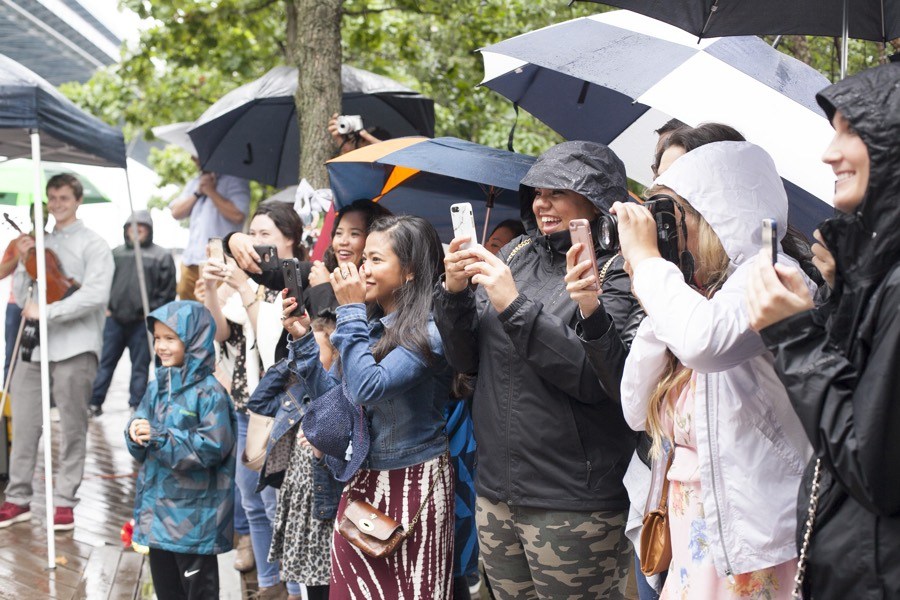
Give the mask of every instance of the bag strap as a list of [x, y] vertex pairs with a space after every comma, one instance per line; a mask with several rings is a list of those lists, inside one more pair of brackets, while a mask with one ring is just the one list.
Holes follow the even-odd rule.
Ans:
[[818, 498], [820, 485], [821, 465], [821, 459], [817, 459], [814, 471], [808, 508], [808, 513], [803, 537], [803, 541], [798, 560], [797, 571], [794, 580], [794, 587], [791, 598], [793, 599], [802, 600], [803, 596], [802, 589], [805, 577], [805, 572], [808, 560], [808, 553], [817, 510]]
[[605, 281], [607, 272], [618, 255], [614, 255], [604, 264], [599, 273], [599, 285], [602, 286]]
[[665, 473], [663, 477], [663, 482], [661, 492], [660, 502], [657, 510], [667, 510], [667, 504], [670, 482], [667, 476], [672, 464], [674, 457], [674, 448], [669, 451], [666, 463]]
[[506, 264], [510, 265], [512, 260], [519, 251], [531, 243], [532, 243], [532, 238], [528, 237], [518, 244], [510, 253], [506, 260]]
[[425, 506], [430, 499], [434, 491], [437, 482], [443, 472], [446, 465], [446, 457], [442, 454], [439, 459], [439, 464], [438, 471], [431, 483], [428, 491], [425, 497], [421, 500], [419, 508], [417, 512], [405, 529], [404, 538], [409, 536], [412, 530], [417, 524], [421, 516], [423, 510]]

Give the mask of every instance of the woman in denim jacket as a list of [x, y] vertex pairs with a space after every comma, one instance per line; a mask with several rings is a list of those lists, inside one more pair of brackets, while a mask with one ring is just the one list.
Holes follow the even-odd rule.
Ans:
[[331, 599], [362, 597], [388, 599], [407, 597], [443, 599], [451, 597], [454, 495], [452, 470], [448, 463], [444, 416], [452, 373], [444, 357], [440, 337], [431, 317], [431, 290], [443, 270], [443, 252], [435, 230], [425, 219], [409, 216], [379, 218], [372, 227], [366, 242], [363, 267], [345, 263], [330, 275], [338, 302], [336, 330], [331, 339], [340, 354], [341, 374], [323, 369], [313, 335], [308, 334], [308, 319], [289, 317], [297, 303], [287, 297], [284, 305], [285, 327], [291, 334], [290, 354], [294, 368], [312, 397], [318, 397], [344, 382], [351, 402], [364, 408], [370, 427], [370, 449], [362, 468], [346, 485], [338, 510], [338, 521], [350, 500], [363, 500], [403, 525], [408, 535], [396, 553], [379, 559], [369, 557], [335, 533], [332, 552]]

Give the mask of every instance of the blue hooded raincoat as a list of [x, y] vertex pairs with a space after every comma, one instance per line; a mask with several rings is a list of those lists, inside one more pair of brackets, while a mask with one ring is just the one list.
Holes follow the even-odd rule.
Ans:
[[215, 354], [214, 344], [215, 324], [207, 310], [196, 301], [177, 301], [165, 305], [151, 313], [147, 320], [151, 333], [157, 320], [174, 330], [185, 345], [184, 364], [177, 367], [162, 367], [156, 358], [156, 380], [151, 382], [132, 419], [147, 419], [151, 426], [151, 438], [145, 447], [131, 441], [126, 426], [125, 435], [129, 451], [142, 466], [137, 479], [134, 516], [135, 522], [133, 541], [138, 544], [179, 553], [216, 554], [232, 550], [235, 464], [235, 416], [227, 392], [213, 377]]

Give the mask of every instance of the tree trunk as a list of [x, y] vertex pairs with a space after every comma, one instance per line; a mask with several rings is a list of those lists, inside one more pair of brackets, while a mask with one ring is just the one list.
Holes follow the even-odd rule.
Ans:
[[298, 86], [295, 99], [300, 137], [299, 173], [301, 178], [306, 178], [314, 188], [328, 187], [327, 174], [324, 163], [333, 156], [332, 139], [327, 130], [327, 122], [333, 113], [340, 112], [342, 91], [341, 80], [341, 20], [343, 0], [286, 0], [288, 57], [292, 65], [298, 67]]

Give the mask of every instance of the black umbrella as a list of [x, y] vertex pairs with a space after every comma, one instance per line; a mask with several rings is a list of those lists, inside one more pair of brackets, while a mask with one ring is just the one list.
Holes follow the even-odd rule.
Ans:
[[[210, 107], [193, 125], [188, 133], [196, 148], [202, 167], [208, 170], [254, 180], [278, 187], [297, 184], [299, 177], [299, 137], [294, 100], [297, 84], [297, 68], [282, 66], [271, 70], [262, 77], [231, 91]], [[367, 71], [344, 65], [342, 69], [342, 110], [343, 114], [360, 115], [365, 126], [375, 125], [382, 130], [381, 136], [388, 138], [416, 135], [434, 136], [434, 108], [432, 100], [388, 78]]]
[[885, 43], [900, 36], [900, 0], [854, 0], [851, 5], [849, 0], [606, 0], [584, 0], [625, 8], [668, 23], [703, 38], [749, 35], [810, 35], [842, 38], [842, 79], [846, 72], [847, 39], [854, 38]]

